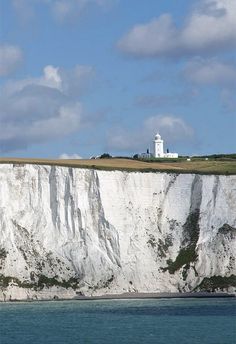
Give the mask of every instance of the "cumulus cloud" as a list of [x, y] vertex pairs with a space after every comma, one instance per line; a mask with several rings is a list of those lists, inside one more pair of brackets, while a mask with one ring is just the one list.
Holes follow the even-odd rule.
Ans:
[[215, 59], [209, 59], [205, 60], [205, 59], [198, 58], [189, 62], [186, 66], [184, 72], [185, 76], [191, 81], [199, 84], [227, 86], [236, 85], [236, 66], [232, 64], [229, 64], [218, 61]]
[[171, 115], [156, 115], [148, 118], [142, 123], [141, 127], [132, 130], [128, 130], [124, 128], [116, 128], [109, 133], [107, 140], [108, 144], [108, 148], [120, 151], [142, 150], [145, 147], [149, 147], [152, 139], [157, 132], [161, 133], [165, 140], [171, 144], [177, 142], [187, 142], [193, 140], [194, 136], [194, 131], [192, 127], [185, 122], [182, 118]]
[[[9, 151], [24, 148], [35, 143], [41, 143], [50, 140], [64, 137], [74, 132], [78, 131], [86, 120], [84, 117], [84, 111], [82, 105], [78, 99], [82, 90], [83, 80], [86, 85], [86, 75], [90, 79], [89, 67], [83, 66], [77, 66], [72, 70], [67, 71], [53, 66], [46, 66], [42, 76], [37, 78], [31, 78], [8, 82], [1, 88], [0, 107], [0, 149], [3, 151]], [[76, 73], [77, 70], [86, 70], [88, 73]], [[77, 89], [75, 97], [71, 89], [73, 88]], [[70, 85], [70, 75], [74, 75], [72, 76]]]
[[95, 75], [95, 71], [93, 67], [84, 65], [78, 65], [74, 68], [70, 70], [61, 69], [60, 68], [59, 73], [61, 80], [61, 87], [64, 93], [71, 96], [75, 96], [82, 93], [88, 89], [91, 85], [91, 82], [94, 81]]
[[172, 115], [156, 115], [158, 116], [153, 116], [148, 118], [144, 123], [144, 128], [151, 133], [155, 133], [157, 131], [161, 132], [163, 136], [164, 135], [173, 141], [184, 140], [188, 139], [193, 137], [193, 129], [182, 119], [178, 117], [176, 117]]
[[16, 46], [12, 45], [4, 44], [5, 45], [0, 45], [0, 76], [6, 76], [10, 74], [16, 70], [22, 62], [23, 58], [23, 54], [20, 48]]
[[77, 154], [70, 154], [64, 153], [60, 155], [59, 158], [60, 159], [71, 159], [69, 160], [74, 159], [82, 159], [82, 157]]
[[236, 47], [236, 0], [202, 0], [197, 7], [194, 8], [181, 27], [176, 26], [170, 14], [164, 14], [159, 17], [154, 19], [147, 23], [134, 26], [118, 43], [118, 48], [125, 53], [140, 57], [178, 57], [216, 52], [221, 52], [222, 48], [231, 50]]
[[84, 65], [78, 65], [73, 68], [69, 70], [48, 65], [44, 67], [42, 76], [37, 78], [27, 78], [17, 81], [8, 81], [4, 88], [4, 92], [10, 94], [23, 89], [27, 86], [39, 86], [51, 88], [59, 91], [68, 96], [79, 95], [89, 87], [90, 81], [94, 78], [95, 74], [93, 67]]

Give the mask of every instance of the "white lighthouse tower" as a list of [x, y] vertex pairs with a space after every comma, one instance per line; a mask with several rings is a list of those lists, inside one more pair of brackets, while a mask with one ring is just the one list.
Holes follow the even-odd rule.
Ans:
[[154, 156], [155, 158], [159, 158], [160, 156], [160, 158], [164, 157], [164, 153], [163, 142], [159, 133], [157, 133], [154, 140]]

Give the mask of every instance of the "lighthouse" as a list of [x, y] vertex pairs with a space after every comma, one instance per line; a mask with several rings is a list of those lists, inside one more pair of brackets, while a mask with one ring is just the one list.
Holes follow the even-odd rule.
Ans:
[[154, 157], [157, 158], [178, 158], [178, 153], [170, 153], [168, 148], [166, 154], [164, 151], [164, 143], [159, 133], [158, 132], [155, 136], [154, 143]]
[[164, 153], [163, 142], [159, 133], [157, 133], [154, 140], [154, 157], [158, 158], [159, 156], [160, 158], [164, 157]]

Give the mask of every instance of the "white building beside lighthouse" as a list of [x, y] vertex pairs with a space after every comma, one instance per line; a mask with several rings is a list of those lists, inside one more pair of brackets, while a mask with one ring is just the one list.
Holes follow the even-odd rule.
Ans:
[[171, 153], [167, 151], [167, 153], [164, 153], [164, 142], [161, 138], [160, 134], [158, 132], [155, 136], [154, 143], [154, 157], [157, 158], [178, 158], [178, 153]]

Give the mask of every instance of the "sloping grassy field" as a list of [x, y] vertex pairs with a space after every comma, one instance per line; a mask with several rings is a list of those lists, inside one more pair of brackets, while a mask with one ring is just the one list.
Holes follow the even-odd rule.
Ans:
[[67, 159], [42, 159], [20, 158], [0, 158], [0, 164], [8, 163], [15, 164], [26, 164], [49, 165], [72, 167], [79, 168], [89, 168], [105, 170], [115, 170], [138, 171], [146, 172], [157, 171], [163, 171], [179, 173], [189, 173], [212, 174], [221, 174], [223, 175], [236, 174], [236, 161], [216, 161], [212, 160], [204, 161], [206, 160], [188, 161], [184, 160], [176, 161], [150, 162], [139, 161], [130, 159], [119, 159], [115, 158], [107, 159], [93, 159], [89, 160], [81, 159], [75, 159], [71, 160]]

